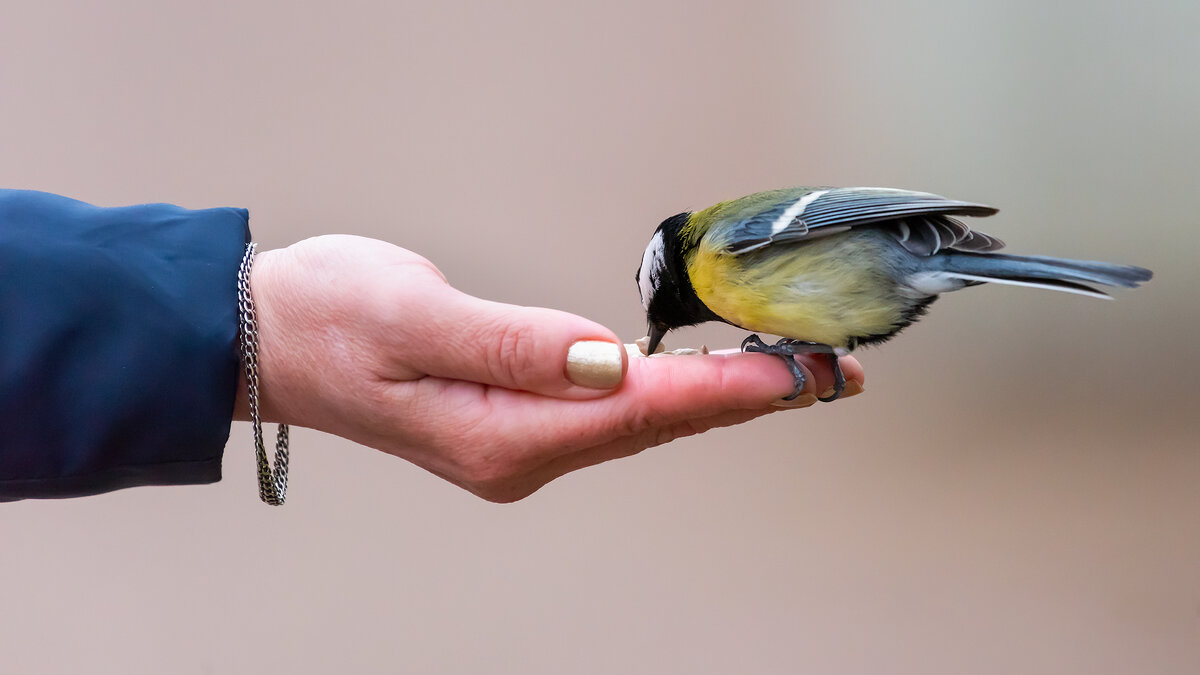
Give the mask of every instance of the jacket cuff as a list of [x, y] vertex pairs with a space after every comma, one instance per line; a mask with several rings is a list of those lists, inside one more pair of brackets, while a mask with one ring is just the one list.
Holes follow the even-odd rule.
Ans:
[[0, 189], [0, 500], [81, 496], [133, 486], [211, 483], [220, 479], [220, 459], [228, 437], [237, 385], [237, 273], [249, 234], [247, 210], [229, 208], [190, 210], [163, 204], [102, 208], [51, 194]]

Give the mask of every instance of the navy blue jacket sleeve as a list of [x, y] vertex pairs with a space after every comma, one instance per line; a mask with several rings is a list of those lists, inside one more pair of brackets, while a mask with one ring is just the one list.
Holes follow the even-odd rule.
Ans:
[[0, 190], [0, 500], [81, 496], [132, 486], [211, 483], [220, 479], [220, 461], [229, 431], [238, 380], [236, 276], [249, 234], [247, 211], [229, 208], [193, 210], [162, 204], [104, 208], [41, 192]]

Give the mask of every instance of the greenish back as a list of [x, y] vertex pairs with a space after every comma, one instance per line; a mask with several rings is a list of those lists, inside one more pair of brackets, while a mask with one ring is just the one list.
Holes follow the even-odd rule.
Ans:
[[793, 187], [760, 192], [735, 199], [718, 203], [703, 210], [693, 213], [680, 233], [687, 245], [695, 245], [716, 225], [740, 223], [785, 202], [790, 203], [815, 190], [828, 189], [820, 187]]

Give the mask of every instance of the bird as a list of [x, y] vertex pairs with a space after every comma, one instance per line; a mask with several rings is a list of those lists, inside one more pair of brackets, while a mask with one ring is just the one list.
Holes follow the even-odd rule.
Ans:
[[[1112, 297], [1094, 285], [1133, 288], [1153, 277], [1150, 270], [1133, 266], [1041, 256], [1022, 256], [997, 253], [1006, 244], [997, 238], [972, 229], [956, 217], [992, 216], [999, 210], [983, 204], [950, 199], [931, 193], [879, 187], [796, 187], [760, 192], [714, 205], [701, 211], [680, 213], [660, 222], [645, 250], [636, 278], [649, 329], [648, 354], [653, 354], [668, 331], [715, 320], [753, 332], [742, 342], [741, 350], [780, 356], [794, 377], [794, 391], [786, 399], [795, 399], [805, 386], [805, 375], [793, 358], [799, 354], [820, 354], [829, 360], [834, 377], [833, 391], [819, 400], [832, 401], [842, 394], [846, 382], [837, 359], [861, 346], [883, 343], [922, 317], [940, 294], [988, 282], [1054, 290], [1101, 298]], [[758, 337], [760, 332], [782, 337], [770, 346]]]

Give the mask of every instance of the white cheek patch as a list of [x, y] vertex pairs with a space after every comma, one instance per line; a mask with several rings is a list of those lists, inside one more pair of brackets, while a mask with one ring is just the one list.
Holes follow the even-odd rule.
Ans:
[[638, 282], [643, 308], [648, 310], [650, 302], [660, 283], [662, 271], [665, 265], [664, 258], [664, 242], [662, 230], [655, 233], [644, 253], [639, 273]]

